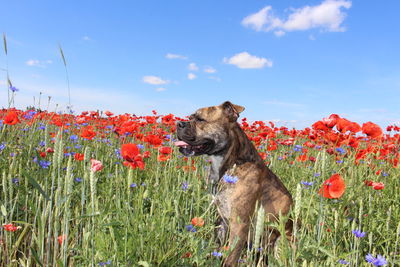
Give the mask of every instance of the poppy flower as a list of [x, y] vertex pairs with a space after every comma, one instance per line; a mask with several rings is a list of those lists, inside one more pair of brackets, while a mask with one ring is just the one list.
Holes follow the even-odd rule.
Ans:
[[163, 154], [170, 154], [172, 153], [172, 149], [173, 148], [164, 146], [159, 148], [159, 152]]
[[10, 111], [3, 119], [3, 123], [6, 124], [10, 125], [14, 125], [20, 122], [19, 117], [18, 119], [18, 114], [14, 111]]
[[4, 224], [3, 226], [4, 230], [10, 232], [14, 232], [21, 228], [19, 225], [18, 227], [11, 223], [9, 224]]
[[77, 160], [80, 161], [84, 160], [84, 154], [82, 153], [75, 153], [74, 157], [76, 161]]
[[323, 118], [322, 121], [328, 128], [333, 128], [336, 124], [338, 119], [340, 118], [339, 115], [335, 114], [331, 114], [328, 118]]
[[345, 185], [344, 181], [340, 175], [338, 174], [333, 174], [330, 178], [325, 181], [320, 189], [319, 194], [326, 198], [333, 199], [339, 198], [344, 194], [346, 186]]
[[362, 132], [368, 136], [374, 139], [381, 138], [383, 133], [381, 127], [371, 122], [367, 122], [362, 125]]
[[139, 156], [140, 151], [136, 144], [129, 143], [127, 144], [123, 144], [121, 147], [121, 155], [125, 160], [129, 161], [133, 161], [138, 154]]
[[204, 226], [204, 220], [202, 218], [198, 217], [194, 217], [191, 221], [192, 225], [196, 227], [200, 227]]
[[102, 163], [100, 161], [93, 159], [91, 159], [91, 170], [94, 172], [100, 171], [103, 167]]
[[88, 127], [87, 127], [82, 130], [81, 137], [86, 139], [91, 140], [96, 136], [96, 134], [93, 130], [93, 128], [94, 127], [90, 126]]
[[59, 236], [58, 236], [57, 240], [60, 245], [62, 245], [63, 241], [66, 240], [66, 235], [64, 234]]

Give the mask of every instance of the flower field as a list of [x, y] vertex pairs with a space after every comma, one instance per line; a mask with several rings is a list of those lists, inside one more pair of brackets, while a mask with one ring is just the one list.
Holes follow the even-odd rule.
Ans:
[[[0, 266], [218, 266], [229, 252], [229, 248], [219, 248], [214, 234], [216, 213], [206, 180], [209, 164], [207, 157], [185, 158], [174, 147], [176, 120], [182, 120], [174, 115], [159, 115], [154, 110], [150, 116], [115, 115], [110, 112], [86, 112], [76, 115], [30, 110], [2, 109], [0, 116]], [[382, 129], [371, 121], [360, 125], [334, 114], [302, 130], [290, 129], [261, 121], [249, 122], [244, 118], [239, 122], [259, 151], [266, 164], [279, 176], [296, 200], [290, 216], [301, 222], [301, 227], [295, 229], [296, 242], [292, 244], [281, 238], [274, 251], [268, 252], [257, 246], [259, 242], [251, 235], [240, 260], [240, 266], [254, 266], [268, 256], [270, 266], [400, 266], [400, 172], [398, 167], [400, 158], [400, 127], [392, 126]], [[274, 226], [283, 230], [284, 221]]]

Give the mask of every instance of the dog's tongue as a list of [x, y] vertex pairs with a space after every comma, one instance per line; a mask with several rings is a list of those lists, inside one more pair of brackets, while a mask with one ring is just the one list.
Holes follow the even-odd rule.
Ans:
[[177, 145], [179, 147], [183, 146], [187, 146], [190, 145], [183, 141], [178, 141], [174, 143], [176, 147]]

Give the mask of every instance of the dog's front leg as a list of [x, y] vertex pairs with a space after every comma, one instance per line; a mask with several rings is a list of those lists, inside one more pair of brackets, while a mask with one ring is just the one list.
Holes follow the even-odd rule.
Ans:
[[223, 266], [237, 266], [238, 261], [242, 250], [246, 242], [248, 235], [250, 224], [250, 220], [255, 208], [256, 201], [258, 193], [258, 187], [251, 184], [242, 184], [239, 182], [236, 187], [231, 199], [231, 208], [232, 206], [231, 215], [229, 221], [230, 232], [229, 239], [229, 248], [231, 251], [225, 261]]

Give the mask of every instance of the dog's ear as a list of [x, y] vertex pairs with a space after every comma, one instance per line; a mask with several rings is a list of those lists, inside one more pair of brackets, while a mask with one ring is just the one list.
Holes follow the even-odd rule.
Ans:
[[230, 101], [226, 101], [221, 105], [222, 107], [224, 112], [229, 119], [230, 122], [236, 121], [238, 118], [240, 113], [244, 111], [245, 108], [239, 105], [232, 104]]

